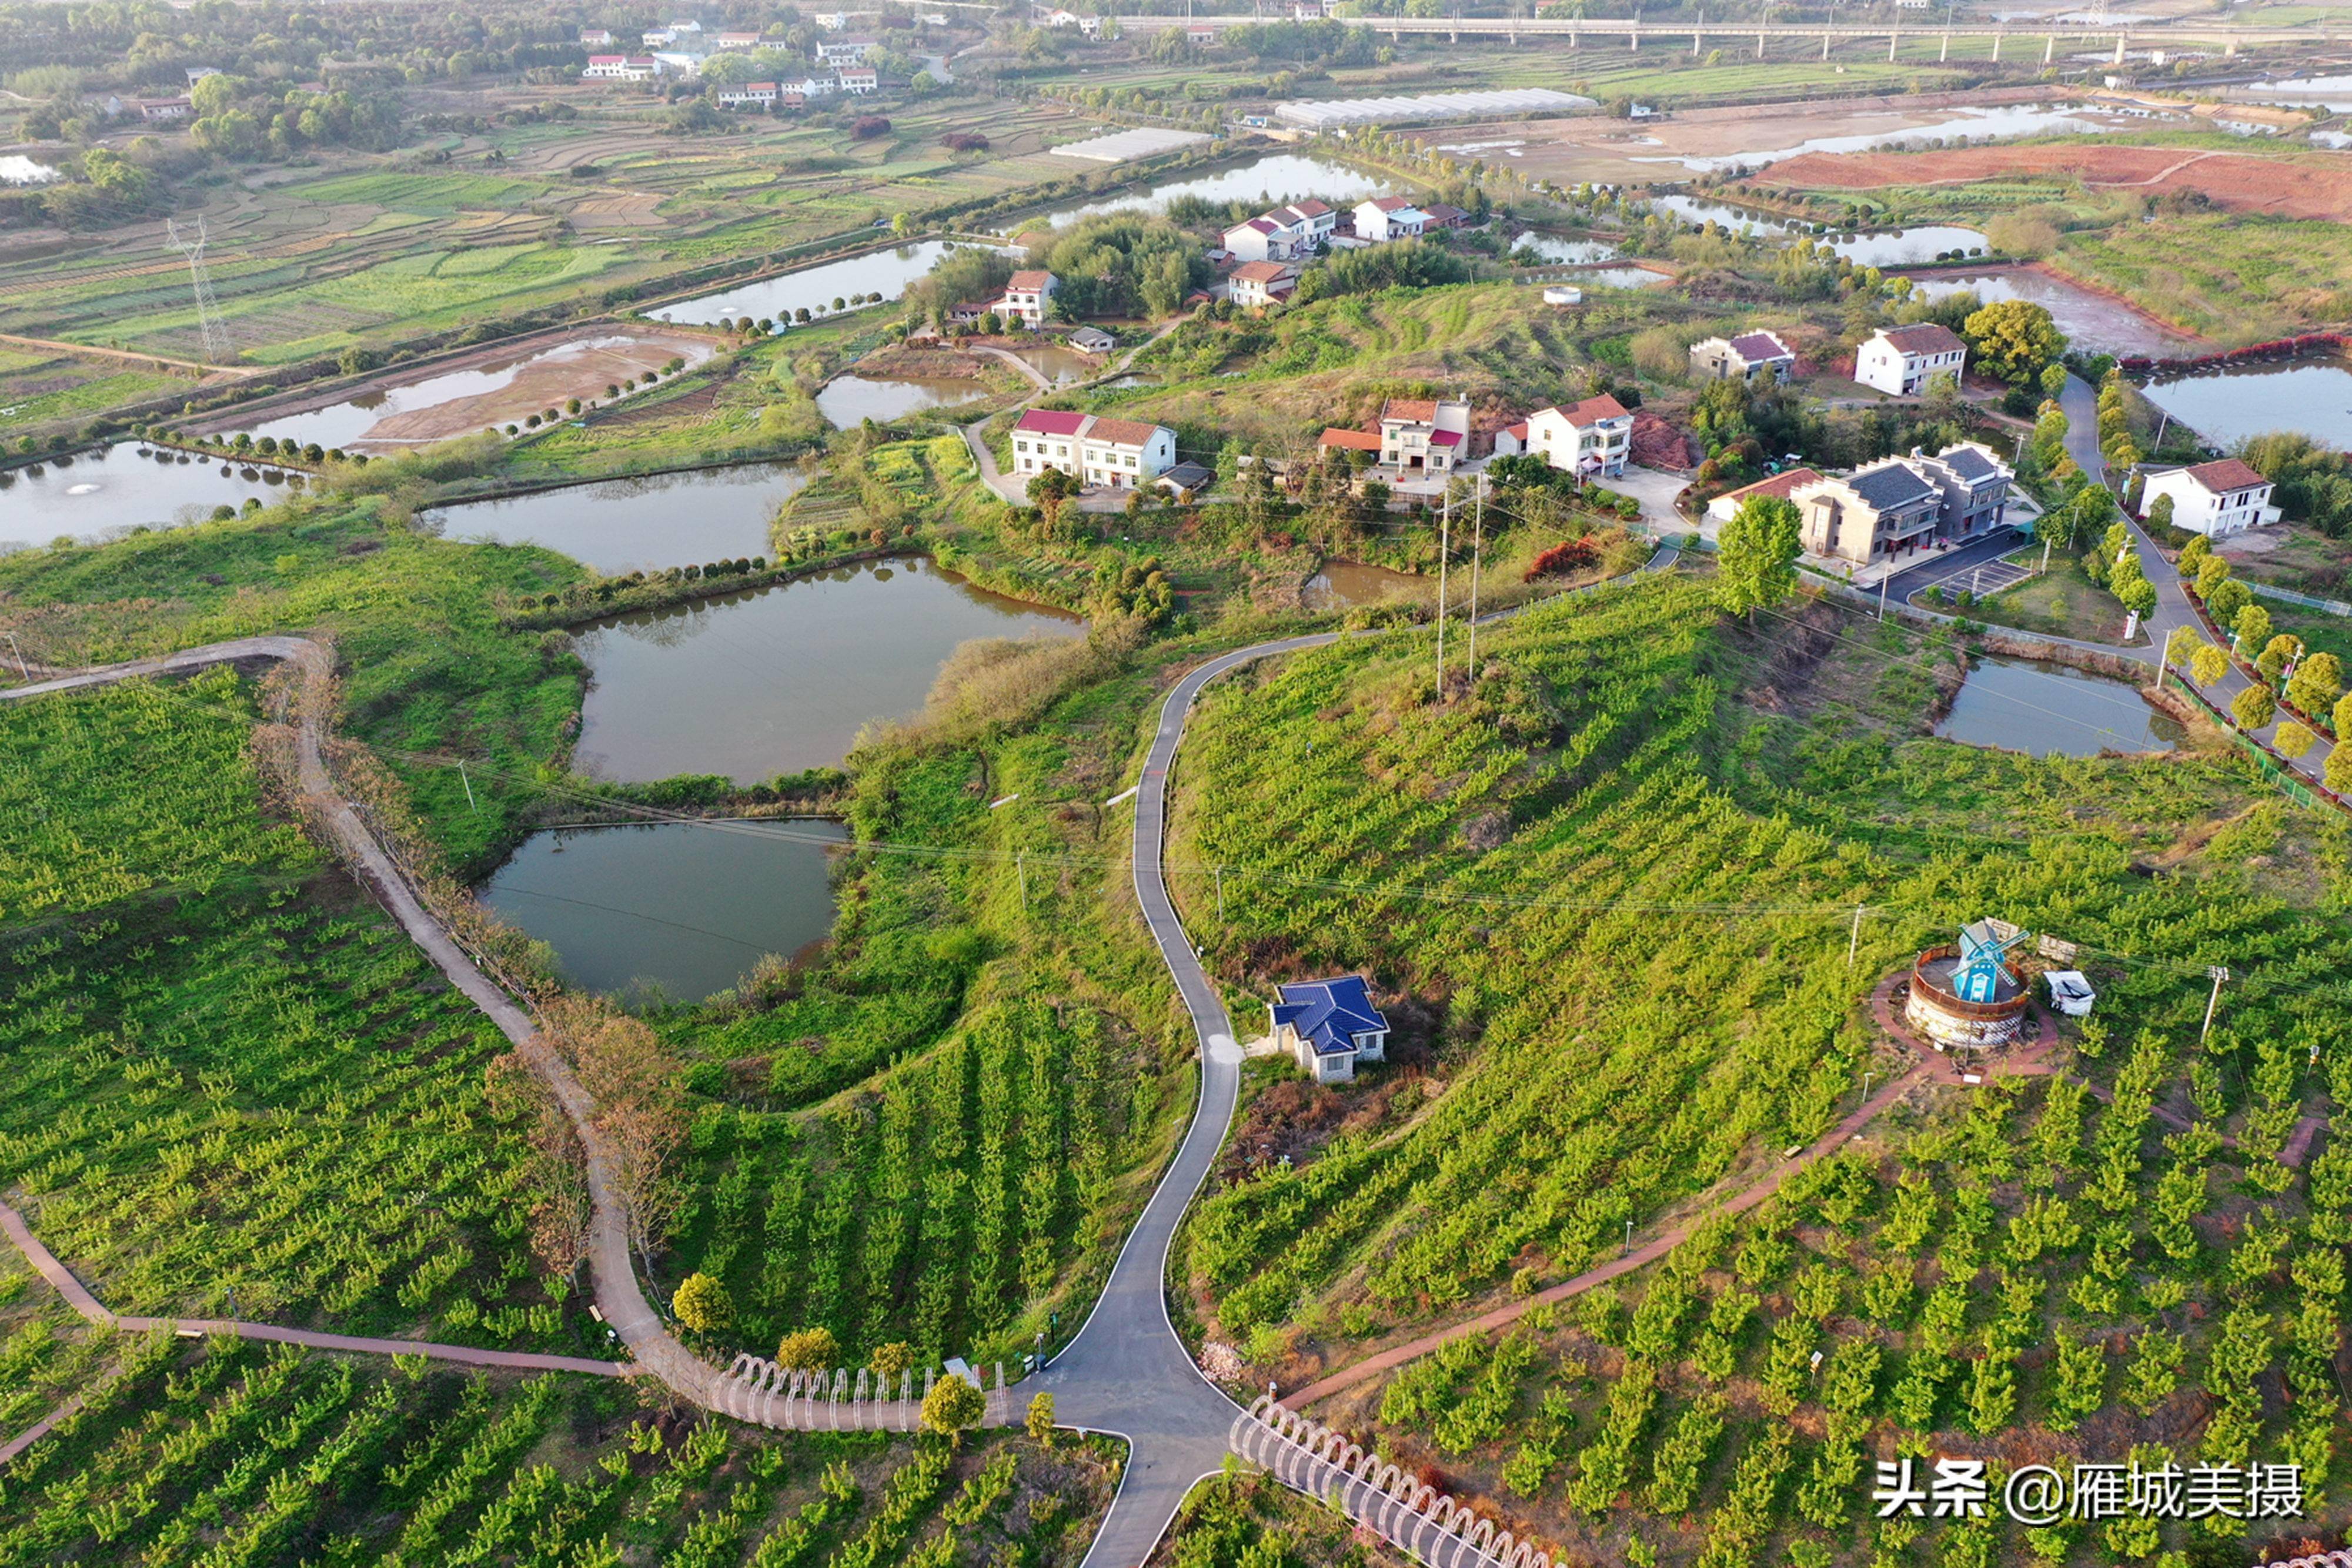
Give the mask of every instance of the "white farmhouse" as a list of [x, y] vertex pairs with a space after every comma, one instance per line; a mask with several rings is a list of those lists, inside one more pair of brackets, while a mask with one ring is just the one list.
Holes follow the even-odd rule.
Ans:
[[1549, 466], [1581, 476], [1622, 476], [1630, 451], [1633, 416], [1612, 397], [1603, 394], [1564, 407], [1549, 407], [1528, 415], [1525, 443], [1527, 453], [1542, 456]]
[[1796, 359], [1792, 350], [1777, 334], [1764, 329], [1727, 338], [1715, 336], [1692, 344], [1688, 359], [1694, 373], [1714, 379], [1767, 380], [1785, 383], [1791, 372]]
[[1390, 398], [1385, 403], [1380, 419], [1381, 462], [1403, 478], [1449, 474], [1468, 457], [1471, 408], [1467, 401]]
[[1428, 215], [1406, 198], [1391, 196], [1367, 200], [1354, 209], [1356, 236], [1368, 242], [1380, 243], [1422, 235], [1428, 224]]
[[663, 67], [657, 57], [647, 56], [593, 55], [583, 75], [583, 79], [646, 80], [661, 74]]
[[2143, 517], [2161, 495], [2173, 498], [2173, 526], [2218, 538], [2279, 520], [2280, 509], [2269, 504], [2273, 484], [2240, 459], [2227, 458], [2191, 466], [2147, 469], [2141, 502]]
[[1128, 490], [1146, 486], [1175, 465], [1175, 435], [1168, 427], [1074, 412], [1029, 409], [1013, 428], [1014, 473], [1031, 476], [1050, 468], [1077, 476], [1087, 486]]
[[819, 41], [815, 47], [815, 57], [819, 63], [834, 67], [855, 66], [862, 63], [868, 53], [878, 47], [874, 39], [855, 38], [836, 41]]
[[1033, 330], [1043, 325], [1058, 283], [1052, 272], [1039, 269], [1016, 271], [1007, 283], [1004, 294], [991, 307], [998, 316], [1008, 320], [1017, 320]]
[[1943, 326], [1932, 322], [1877, 330], [1857, 350], [1854, 381], [1895, 396], [1918, 396], [1934, 375], [1948, 373], [1958, 380], [1965, 366], [1966, 346], [1960, 338]]

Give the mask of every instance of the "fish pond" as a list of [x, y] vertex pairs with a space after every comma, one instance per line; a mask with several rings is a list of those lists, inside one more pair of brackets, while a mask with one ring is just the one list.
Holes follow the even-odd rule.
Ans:
[[717, 774], [744, 784], [841, 762], [862, 727], [919, 712], [943, 663], [959, 644], [971, 639], [1079, 636], [1084, 621], [1068, 612], [991, 593], [918, 556], [854, 565], [777, 586], [603, 620], [577, 633], [577, 649], [593, 674], [575, 756], [583, 768], [601, 778], [636, 782], [686, 774]]
[[531, 834], [478, 892], [483, 904], [502, 920], [553, 948], [561, 976], [574, 987], [638, 1000], [697, 1001], [737, 985], [762, 956], [804, 956], [823, 944], [835, 915], [829, 865], [849, 836], [841, 823], [815, 820], [761, 818], [550, 829]]
[[122, 443], [0, 472], [0, 549], [46, 544], [64, 536], [84, 544], [111, 538], [139, 527], [161, 528], [202, 521], [219, 505], [240, 509], [249, 498], [271, 505], [305, 484], [305, 476], [264, 465], [232, 465], [169, 450]]
[[1935, 727], [1937, 737], [1962, 743], [2048, 756], [2089, 757], [2105, 750], [2137, 752], [2173, 750], [2186, 735], [2178, 723], [2149, 706], [2132, 687], [2121, 682], [2063, 666], [1987, 654], [1975, 660], [1945, 719]]
[[759, 464], [593, 483], [440, 508], [425, 516], [447, 538], [542, 546], [573, 558], [608, 575], [768, 554], [770, 522], [783, 501], [807, 483], [806, 476], [784, 464]]
[[2352, 362], [2328, 356], [2283, 363], [2228, 366], [2150, 381], [2142, 390], [2151, 402], [2216, 445], [2228, 446], [2246, 437], [2276, 431], [2298, 431], [2322, 444], [2339, 450], [2352, 449]]

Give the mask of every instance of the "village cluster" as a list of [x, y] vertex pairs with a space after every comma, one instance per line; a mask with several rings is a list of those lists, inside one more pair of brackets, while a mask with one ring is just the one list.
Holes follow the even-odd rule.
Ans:
[[[659, 78], [696, 78], [712, 56], [779, 50], [782, 42], [748, 30], [706, 33], [699, 20], [683, 19], [640, 34], [643, 53], [591, 53], [582, 78], [591, 80], [648, 81]], [[878, 71], [865, 62], [882, 48], [878, 40], [860, 37], [820, 39], [812, 49], [814, 70], [801, 78], [724, 84], [713, 95], [719, 107], [762, 111], [802, 107], [808, 102], [838, 95], [858, 97], [874, 93], [879, 87]], [[592, 51], [612, 49], [618, 42], [610, 29], [583, 29], [579, 42]], [[816, 24], [836, 33], [848, 24], [845, 13], [817, 14]]]

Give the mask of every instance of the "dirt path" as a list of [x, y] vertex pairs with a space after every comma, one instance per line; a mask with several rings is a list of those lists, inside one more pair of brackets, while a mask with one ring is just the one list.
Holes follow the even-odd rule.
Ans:
[[1568, 1299], [1648, 1265], [1667, 1254], [1703, 1222], [1748, 1211], [1775, 1194], [1788, 1178], [1852, 1141], [1884, 1111], [1903, 1098], [1927, 1074], [1924, 1065], [1916, 1061], [1801, 1154], [1778, 1163], [1734, 1196], [1670, 1228], [1620, 1258], [1588, 1270], [1561, 1283], [1359, 1362], [1298, 1389], [1280, 1401], [1284, 1407], [1296, 1411], [1423, 1355], [1466, 1335], [1493, 1332], [1517, 1321], [1538, 1305]]
[[82, 357], [108, 360], [131, 366], [146, 368], [160, 365], [191, 372], [200, 379], [214, 375], [245, 378], [261, 373], [259, 368], [214, 365], [157, 354], [138, 352], [15, 334], [0, 333], [0, 343]]
[[[406, 933], [460, 991], [497, 1024], [562, 1105], [586, 1151], [592, 1212], [589, 1258], [594, 1301], [636, 1364], [624, 1370], [595, 1362], [582, 1364], [601, 1371], [646, 1371], [696, 1405], [710, 1406], [719, 1373], [670, 1335], [637, 1282], [630, 1255], [622, 1199], [614, 1188], [613, 1156], [594, 1119], [594, 1103], [570, 1068], [518, 1004], [487, 977], [424, 906], [348, 802], [340, 797], [323, 760], [323, 687], [332, 674], [332, 660], [322, 645], [300, 636], [259, 636], [215, 643], [162, 657], [105, 667], [0, 692], [0, 700], [17, 700], [147, 676], [188, 673], [222, 663], [283, 660], [301, 668], [308, 690], [299, 705], [298, 773], [301, 791], [323, 803], [326, 826], [346, 861]], [[230, 1332], [337, 1348], [422, 1353], [425, 1347], [402, 1342], [323, 1336], [259, 1325], [239, 1325]], [[58, 1287], [85, 1317], [106, 1310], [52, 1258], [48, 1259], [68, 1282]], [[21, 1248], [39, 1244], [13, 1215], [10, 1234]], [[443, 1346], [453, 1360], [508, 1354]], [[124, 1319], [124, 1326], [142, 1326], [160, 1320]]]
[[[630, 1364], [561, 1355], [499, 1351], [427, 1342], [345, 1335], [286, 1328], [238, 1320], [173, 1319], [111, 1312], [33, 1235], [17, 1209], [0, 1200], [0, 1228], [36, 1270], [82, 1318], [95, 1323], [110, 1324], [132, 1333], [146, 1333], [167, 1323], [184, 1337], [223, 1333], [244, 1339], [291, 1343], [317, 1349], [382, 1354], [408, 1354], [463, 1364], [524, 1370], [576, 1372], [607, 1376], [628, 1375], [636, 1370]], [[21, 1437], [0, 1453], [1, 1463], [59, 1417], [56, 1413], [35, 1432]]]

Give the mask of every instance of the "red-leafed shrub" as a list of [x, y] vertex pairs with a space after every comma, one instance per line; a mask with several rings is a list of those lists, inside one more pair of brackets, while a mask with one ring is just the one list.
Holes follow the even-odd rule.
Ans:
[[984, 134], [968, 131], [954, 131], [941, 137], [942, 145], [954, 152], [968, 152], [987, 151], [991, 145], [990, 139]]
[[1531, 582], [1546, 577], [1563, 575], [1595, 565], [1600, 558], [1598, 549], [1590, 538], [1571, 538], [1551, 547], [1540, 553], [1528, 569], [1523, 580]]

